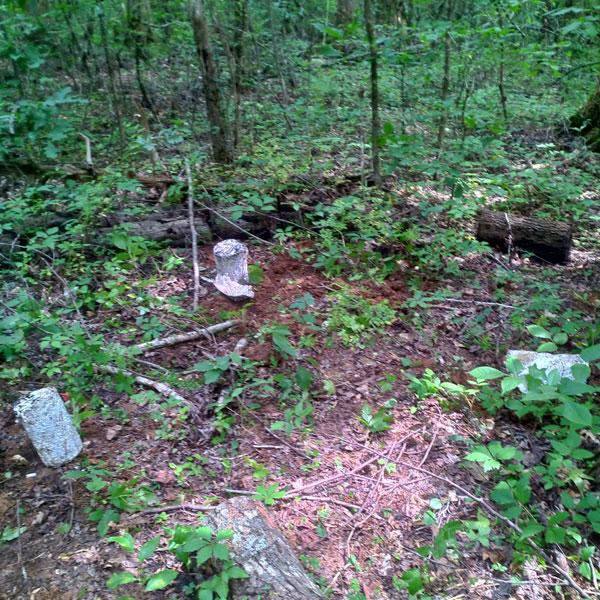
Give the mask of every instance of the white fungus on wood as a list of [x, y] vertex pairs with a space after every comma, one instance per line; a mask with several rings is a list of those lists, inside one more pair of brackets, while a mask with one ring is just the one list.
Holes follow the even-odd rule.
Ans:
[[214, 246], [213, 250], [216, 266], [216, 275], [214, 283], [215, 287], [221, 292], [227, 296], [235, 300], [246, 300], [254, 297], [254, 292], [252, 288], [249, 284], [248, 265], [248, 250], [246, 245], [235, 239], [228, 239], [220, 242]]
[[25, 430], [40, 458], [46, 466], [58, 467], [74, 459], [82, 450], [82, 441], [65, 406], [61, 397], [55, 388], [42, 388], [21, 397], [14, 406], [15, 413]]

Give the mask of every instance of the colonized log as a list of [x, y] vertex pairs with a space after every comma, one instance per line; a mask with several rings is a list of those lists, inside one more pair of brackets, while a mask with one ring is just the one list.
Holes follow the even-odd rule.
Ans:
[[215, 245], [213, 250], [216, 266], [216, 275], [214, 284], [217, 289], [230, 298], [234, 300], [245, 300], [254, 297], [254, 291], [249, 284], [248, 263], [248, 250], [246, 245], [234, 239], [227, 239]]
[[[519, 375], [527, 375], [529, 371], [530, 367], [534, 366], [547, 373], [557, 370], [562, 380], [563, 379], [575, 380], [571, 369], [578, 364], [587, 365], [589, 364], [578, 355], [572, 354], [554, 354], [542, 352], [515, 350], [509, 350], [506, 356], [507, 360], [512, 359], [517, 359], [523, 367]], [[523, 383], [518, 386], [523, 393], [527, 393], [527, 385]]]
[[247, 579], [232, 580], [230, 583], [233, 600], [245, 599], [254, 600], [273, 598], [289, 600], [318, 600], [323, 598], [318, 588], [306, 572], [284, 536], [272, 524], [268, 513], [261, 504], [246, 497], [238, 497], [225, 501], [204, 517], [209, 525], [216, 530], [228, 529], [233, 531], [231, 558], [249, 575]]
[[21, 397], [14, 406], [14, 410], [42, 461], [47, 466], [58, 467], [74, 459], [82, 451], [82, 442], [70, 416], [65, 407], [62, 399], [55, 388], [42, 388]]
[[531, 252], [535, 256], [548, 262], [555, 263], [565, 263], [568, 259], [571, 246], [572, 234], [572, 227], [566, 223], [518, 216], [513, 214], [482, 209], [479, 213], [477, 223], [476, 238], [506, 252], [510, 246]]

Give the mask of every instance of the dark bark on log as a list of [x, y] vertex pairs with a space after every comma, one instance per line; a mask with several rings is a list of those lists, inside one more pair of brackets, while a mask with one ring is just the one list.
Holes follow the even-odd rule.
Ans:
[[283, 535], [271, 524], [269, 514], [261, 504], [245, 497], [231, 499], [219, 505], [216, 510], [206, 515], [207, 524], [216, 529], [230, 529], [234, 533], [231, 543], [233, 560], [250, 575], [247, 579], [231, 581], [232, 596], [233, 600], [245, 598], [252, 600], [282, 599], [289, 600], [318, 600], [323, 598], [318, 588], [308, 575]]
[[[188, 218], [177, 218], [169, 220], [163, 221], [153, 219], [146, 219], [133, 222], [123, 222], [128, 228], [128, 233], [133, 236], [141, 236], [149, 240], [156, 241], [168, 241], [170, 246], [177, 247], [181, 247], [189, 245], [190, 241], [190, 227]], [[212, 233], [205, 221], [199, 218], [195, 218], [195, 224], [199, 242], [204, 243], [209, 243], [212, 239]], [[113, 227], [99, 229], [101, 233], [107, 234], [111, 232]]]
[[482, 209], [479, 214], [477, 222], [476, 238], [504, 251], [507, 251], [510, 238], [513, 247], [528, 251], [537, 257], [551, 263], [563, 263], [568, 261], [572, 237], [572, 227], [566, 223], [518, 216], [513, 214]]

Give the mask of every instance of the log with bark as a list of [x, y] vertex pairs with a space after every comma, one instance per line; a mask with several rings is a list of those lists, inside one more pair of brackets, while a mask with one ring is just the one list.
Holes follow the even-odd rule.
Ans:
[[476, 237], [479, 241], [483, 241], [505, 252], [511, 248], [518, 248], [532, 253], [535, 257], [551, 263], [563, 263], [568, 261], [572, 238], [572, 227], [566, 223], [519, 216], [512, 214], [482, 209], [478, 216], [476, 230]]
[[272, 598], [291, 600], [318, 600], [324, 597], [307, 573], [282, 533], [273, 526], [268, 513], [263, 505], [247, 497], [228, 499], [205, 516], [207, 524], [217, 530], [229, 529], [233, 531], [231, 555], [236, 564], [245, 570], [248, 575], [247, 579], [232, 580], [230, 584], [233, 600], [245, 598], [253, 600]]
[[[181, 210], [165, 209], [150, 215], [146, 215], [137, 219], [131, 215], [127, 215], [123, 213], [116, 213], [108, 217], [107, 222], [114, 226], [119, 225], [126, 225], [129, 235], [141, 236], [152, 241], [168, 241], [170, 246], [188, 246], [190, 241], [190, 224], [188, 214]], [[195, 226], [199, 243], [209, 243], [212, 239], [212, 233], [208, 225], [201, 215], [195, 215]], [[110, 234], [112, 227], [104, 227], [99, 230], [104, 234]]]

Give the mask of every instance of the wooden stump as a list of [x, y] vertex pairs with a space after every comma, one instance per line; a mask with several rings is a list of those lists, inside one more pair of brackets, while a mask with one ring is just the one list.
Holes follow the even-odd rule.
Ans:
[[268, 599], [295, 600], [319, 600], [323, 598], [318, 588], [306, 572], [285, 538], [280, 531], [273, 527], [268, 513], [263, 505], [247, 497], [241, 497], [228, 500], [219, 505], [214, 512], [207, 513], [206, 521], [214, 530], [231, 529], [234, 534], [231, 541], [232, 557], [236, 564], [245, 570], [249, 578], [231, 581], [232, 599], [264, 600]]
[[563, 263], [568, 261], [572, 237], [572, 227], [566, 223], [518, 216], [513, 214], [482, 209], [479, 213], [477, 223], [476, 238], [506, 252], [509, 246], [530, 252], [537, 257], [551, 263]]

